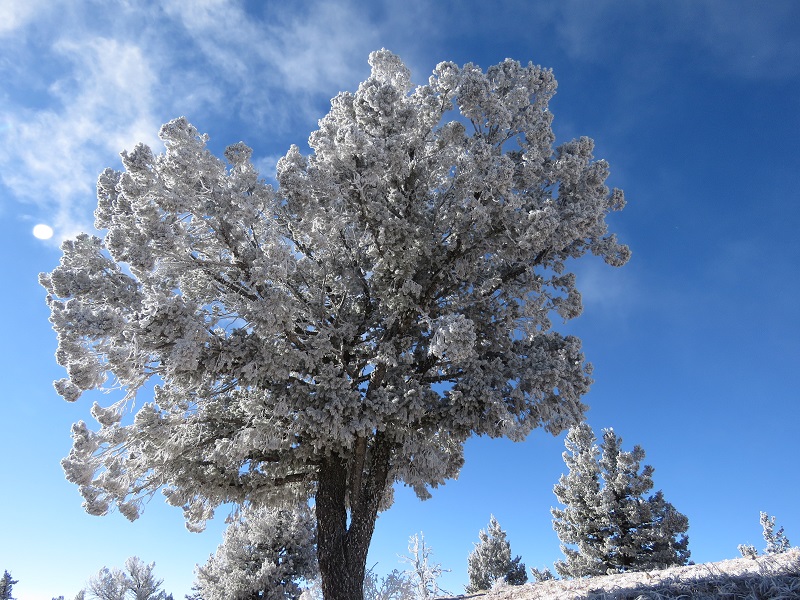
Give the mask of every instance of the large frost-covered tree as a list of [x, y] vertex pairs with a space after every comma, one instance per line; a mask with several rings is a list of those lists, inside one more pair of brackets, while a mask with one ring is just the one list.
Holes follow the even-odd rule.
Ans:
[[604, 430], [603, 440], [599, 448], [589, 424], [583, 423], [570, 429], [565, 441], [566, 450], [563, 456], [570, 473], [562, 476], [554, 488], [555, 497], [566, 507], [551, 509], [554, 528], [562, 544], [565, 560], [555, 562], [556, 571], [563, 577], [580, 577], [627, 571], [644, 571], [686, 564], [690, 555], [687, 535], [688, 519], [665, 500], [661, 491], [645, 496], [653, 487], [653, 466], [640, 466], [645, 454], [641, 446], [635, 446], [631, 453], [621, 450], [622, 439], [611, 429]]
[[470, 593], [491, 589], [493, 585], [501, 579], [511, 585], [521, 585], [527, 581], [527, 575], [524, 564], [519, 555], [512, 560], [510, 545], [506, 533], [500, 526], [496, 518], [492, 515], [487, 529], [479, 532], [479, 542], [468, 557], [468, 568], [469, 582], [465, 592]]
[[[625, 264], [630, 252], [607, 232], [606, 215], [624, 206], [622, 191], [607, 188], [608, 163], [593, 159], [593, 142], [585, 137], [555, 147], [548, 104], [557, 86], [550, 70], [507, 60], [484, 71], [472, 64], [439, 63], [426, 85], [413, 86], [406, 66], [386, 50], [370, 54], [371, 74], [354, 93], [340, 93], [309, 139], [310, 156], [293, 146], [277, 165], [278, 190], [260, 180], [244, 143], [229, 146], [222, 161], [208, 152], [205, 136], [182, 118], [166, 124], [159, 133], [166, 149], [159, 155], [144, 144], [122, 154], [123, 172], [108, 169], [99, 176], [96, 225], [106, 236], [81, 235], [64, 244], [61, 265], [42, 277], [59, 342], [57, 359], [69, 375], [54, 385], [67, 400], [76, 400], [83, 391], [108, 387], [126, 390], [116, 405], [92, 407], [98, 429], [79, 421], [73, 428], [73, 448], [63, 463], [68, 479], [79, 486], [88, 512], [102, 516], [113, 506], [130, 519], [137, 519], [143, 502], [160, 489], [170, 504], [183, 508], [188, 526], [198, 530], [222, 502], [261, 504], [314, 499], [318, 529], [318, 556], [326, 599], [358, 600], [377, 512], [390, 506], [394, 481], [412, 486], [422, 498], [460, 471], [464, 441], [474, 434], [523, 440], [534, 427], [556, 434], [581, 420], [585, 408], [580, 399], [591, 383], [579, 339], [553, 331], [551, 318], [572, 319], [583, 309], [570, 262], [590, 252], [612, 265]], [[126, 417], [136, 395], [150, 394], [149, 379], [158, 383], [151, 398]]]

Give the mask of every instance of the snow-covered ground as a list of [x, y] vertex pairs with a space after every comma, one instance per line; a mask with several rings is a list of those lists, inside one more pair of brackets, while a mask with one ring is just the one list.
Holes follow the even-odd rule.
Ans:
[[658, 600], [667, 598], [753, 600], [758, 599], [800, 599], [800, 548], [795, 548], [782, 554], [760, 556], [755, 559], [743, 558], [705, 564], [676, 567], [659, 571], [629, 573], [572, 580], [557, 580], [527, 584], [523, 586], [500, 586], [490, 592], [457, 597], [463, 599], [498, 600], [554, 600], [605, 599]]

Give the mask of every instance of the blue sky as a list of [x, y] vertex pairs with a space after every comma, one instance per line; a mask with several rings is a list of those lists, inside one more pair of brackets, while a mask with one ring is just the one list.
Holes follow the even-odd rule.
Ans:
[[[194, 564], [204, 562], [220, 541], [223, 524], [215, 521], [202, 535], [185, 532], [180, 512], [156, 498], [133, 525], [118, 513], [100, 518], [84, 515], [77, 489], [66, 482], [58, 462], [70, 450], [70, 424], [89, 417], [91, 397], [71, 406], [56, 396], [50, 382], [64, 375], [53, 359], [56, 342], [36, 274], [58, 264], [58, 240], [92, 228], [96, 176], [106, 166], [119, 167], [118, 153], [140, 141], [155, 144], [159, 125], [182, 114], [208, 135], [217, 154], [229, 143], [246, 141], [265, 177], [292, 143], [303, 144], [337, 91], [355, 88], [368, 74], [367, 53], [383, 46], [402, 56], [421, 84], [438, 61], [473, 62], [485, 68], [508, 57], [553, 68], [560, 88], [551, 106], [559, 142], [584, 134], [596, 140], [596, 156], [611, 163], [611, 184], [625, 190], [629, 205], [610, 224], [633, 250], [631, 263], [617, 270], [589, 260], [576, 266], [586, 312], [563, 328], [581, 337], [595, 369], [588, 419], [595, 431], [614, 426], [628, 448], [642, 444], [664, 496], [689, 517], [692, 558], [699, 563], [734, 558], [740, 542], [763, 548], [757, 516], [762, 509], [776, 516], [793, 542], [800, 538], [798, 440], [800, 241], [800, 4], [790, 1], [506, 1], [196, 2], [0, 0], [0, 226], [3, 332], [0, 467], [4, 491], [0, 496], [0, 566], [20, 581], [14, 589], [21, 600], [47, 600], [61, 593], [70, 599], [101, 566], [121, 566], [131, 554], [154, 562], [167, 590], [181, 597], [190, 590]], [[408, 490], [398, 490], [396, 505], [379, 518], [370, 560], [379, 573], [397, 568], [409, 535], [422, 530], [438, 561], [451, 571], [441, 582], [450, 591], [463, 592], [468, 552], [493, 513], [527, 566], [543, 567], [562, 557], [548, 511], [555, 501], [551, 488], [563, 471], [563, 440], [537, 430], [524, 443], [484, 440], [469, 441], [463, 473], [422, 504]], [[46, 242], [30, 233], [37, 222], [52, 225], [57, 235]]]

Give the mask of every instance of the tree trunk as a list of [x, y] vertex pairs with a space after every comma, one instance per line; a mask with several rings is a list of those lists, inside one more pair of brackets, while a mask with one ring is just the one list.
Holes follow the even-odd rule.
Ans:
[[363, 600], [363, 584], [369, 547], [374, 530], [378, 509], [388, 482], [390, 447], [381, 434], [377, 434], [371, 443], [371, 452], [360, 478], [360, 489], [350, 497], [349, 524], [347, 498], [348, 472], [348, 460], [334, 454], [326, 458], [320, 467], [315, 506], [318, 538], [317, 543], [318, 560], [322, 579], [323, 596], [325, 600]]

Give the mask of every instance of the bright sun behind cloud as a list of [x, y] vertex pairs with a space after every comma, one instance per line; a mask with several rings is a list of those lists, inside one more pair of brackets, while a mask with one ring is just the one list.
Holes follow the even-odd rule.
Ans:
[[45, 224], [38, 224], [34, 226], [32, 231], [34, 236], [39, 239], [44, 240], [50, 239], [53, 235], [53, 228]]

